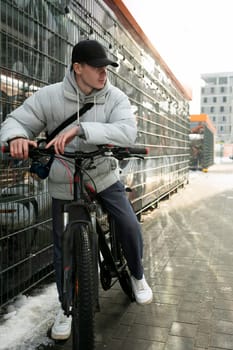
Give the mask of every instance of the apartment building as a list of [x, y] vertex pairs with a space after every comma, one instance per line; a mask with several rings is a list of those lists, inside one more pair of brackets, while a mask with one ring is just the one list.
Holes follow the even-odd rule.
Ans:
[[208, 114], [216, 129], [216, 142], [226, 143], [231, 144], [233, 143], [233, 72], [225, 72], [223, 73], [214, 73], [202, 74], [201, 77], [204, 82], [204, 85], [201, 89], [201, 113]]

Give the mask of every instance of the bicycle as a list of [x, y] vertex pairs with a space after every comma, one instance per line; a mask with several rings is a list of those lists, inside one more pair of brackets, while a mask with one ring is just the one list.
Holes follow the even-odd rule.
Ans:
[[[74, 195], [74, 199], [64, 206], [63, 213], [63, 230], [64, 230], [62, 247], [63, 261], [63, 282], [62, 305], [65, 315], [72, 316], [72, 345], [74, 350], [93, 350], [95, 347], [95, 312], [100, 311], [99, 300], [99, 279], [104, 290], [109, 290], [118, 280], [122, 289], [132, 303], [135, 300], [128, 268], [120, 243], [117, 237], [117, 229], [113, 218], [107, 214], [100, 201], [96, 192], [95, 186], [86, 185], [84, 181], [84, 175], [88, 169], [92, 167], [94, 157], [101, 156], [115, 157], [119, 160], [132, 157], [143, 158], [142, 154], [146, 154], [147, 150], [143, 148], [128, 148], [116, 147], [109, 145], [98, 146], [96, 151], [86, 153], [81, 151], [71, 152], [66, 152], [62, 155], [55, 154], [53, 146], [48, 149], [39, 147], [29, 149], [29, 157], [33, 160], [37, 161], [42, 157], [51, 156], [60, 157], [74, 160], [75, 169], [73, 177]], [[89, 165], [83, 168], [83, 160], [89, 160]], [[3, 152], [10, 151], [5, 148], [4, 151], [2, 147]], [[90, 179], [93, 185], [95, 180]]]

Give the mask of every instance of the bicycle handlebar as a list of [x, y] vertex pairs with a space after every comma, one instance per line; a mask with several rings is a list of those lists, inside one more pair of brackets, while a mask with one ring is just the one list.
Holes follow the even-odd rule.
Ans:
[[[29, 146], [29, 158], [36, 159], [45, 156], [52, 155], [59, 156], [63, 156], [67, 158], [80, 159], [89, 159], [96, 156], [100, 155], [107, 156], [112, 156], [120, 160], [127, 158], [133, 157], [135, 156], [139, 158], [144, 158], [139, 156], [148, 154], [148, 148], [132, 147], [121, 147], [110, 145], [100, 145], [96, 151], [88, 152], [79, 151], [71, 152], [65, 152], [62, 154], [56, 154], [53, 146], [49, 147], [50, 148], [38, 147], [36, 148], [32, 146]], [[5, 153], [10, 153], [10, 149], [9, 145], [1, 145], [1, 152], [7, 154]]]

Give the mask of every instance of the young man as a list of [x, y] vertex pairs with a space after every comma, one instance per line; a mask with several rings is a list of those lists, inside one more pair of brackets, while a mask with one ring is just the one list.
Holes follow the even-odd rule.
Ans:
[[[18, 108], [9, 114], [7, 119], [3, 122], [0, 134], [1, 141], [9, 143], [12, 157], [23, 159], [28, 159], [28, 145], [38, 146], [34, 139], [41, 131], [46, 129], [49, 134], [69, 116], [77, 112], [77, 120], [59, 133], [46, 147], [53, 145], [57, 154], [63, 154], [64, 150], [71, 151], [77, 149], [89, 151], [96, 149], [96, 145], [103, 144], [112, 144], [120, 146], [129, 146], [134, 144], [137, 132], [136, 122], [127, 96], [117, 88], [111, 85], [107, 77], [107, 65], [118, 67], [117, 63], [109, 59], [103, 46], [95, 40], [83, 40], [74, 46], [72, 53], [72, 62], [62, 82], [42, 88], [29, 98]], [[139, 304], [146, 304], [152, 301], [152, 290], [148, 285], [143, 274], [142, 257], [143, 247], [141, 229], [135, 214], [130, 205], [125, 194], [124, 187], [119, 180], [119, 170], [117, 161], [113, 158], [102, 158], [95, 159], [96, 168], [88, 171], [89, 175], [94, 179], [97, 190], [109, 212], [114, 216], [120, 230], [120, 238], [127, 262], [132, 275], [131, 278], [136, 300]], [[55, 160], [50, 171], [48, 182], [50, 193], [52, 197], [53, 232], [54, 248], [54, 262], [59, 299], [61, 298], [61, 239], [62, 231], [61, 212], [63, 204], [73, 198], [71, 176], [73, 169], [72, 165]], [[65, 317], [61, 309], [52, 328], [52, 338], [57, 339], [65, 339], [69, 337], [71, 329], [71, 318]], [[82, 106], [92, 101], [95, 105], [79, 119], [79, 111]]]

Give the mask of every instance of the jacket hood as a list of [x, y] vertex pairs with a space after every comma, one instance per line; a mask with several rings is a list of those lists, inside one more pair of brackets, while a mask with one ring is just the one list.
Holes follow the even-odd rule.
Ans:
[[104, 103], [105, 99], [106, 92], [109, 90], [111, 84], [110, 83], [108, 79], [107, 80], [105, 86], [100, 90], [94, 89], [90, 95], [85, 95], [79, 88], [77, 84], [75, 79], [75, 75], [74, 71], [69, 68], [71, 67], [68, 67], [63, 81], [64, 97], [71, 101], [75, 101], [79, 100], [79, 102], [83, 104], [92, 102], [96, 104], [100, 104]]

